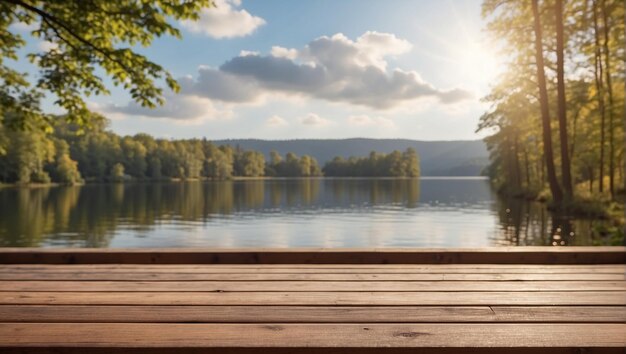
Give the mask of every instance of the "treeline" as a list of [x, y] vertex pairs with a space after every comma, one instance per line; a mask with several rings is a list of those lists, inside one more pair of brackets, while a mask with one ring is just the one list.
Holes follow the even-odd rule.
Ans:
[[156, 139], [147, 134], [138, 134], [134, 136], [120, 136], [106, 129], [108, 123], [105, 118], [98, 116], [93, 118], [90, 127], [81, 133], [76, 126], [60, 124], [51, 135], [36, 131], [29, 132], [6, 130], [0, 130], [0, 137], [3, 141], [4, 151], [0, 155], [0, 182], [9, 183], [42, 183], [55, 182], [72, 184], [84, 181], [121, 181], [131, 179], [195, 179], [199, 178], [226, 179], [234, 177], [254, 177], [269, 176], [301, 177], [321, 175], [321, 170], [316, 160], [309, 156], [298, 157], [290, 152], [283, 161], [277, 153], [272, 153], [273, 159], [266, 165], [264, 155], [257, 151], [248, 151], [225, 145], [218, 146], [205, 139], [184, 139], [178, 140]]
[[280, 154], [275, 151], [270, 151], [270, 162], [266, 165], [265, 172], [265, 176], [276, 177], [309, 177], [322, 176], [322, 172], [316, 159], [308, 155], [305, 155], [299, 158], [295, 153], [287, 153], [284, 160]]
[[343, 177], [350, 176], [379, 177], [418, 177], [420, 173], [419, 168], [419, 160], [416, 150], [409, 147], [406, 151], [402, 152], [396, 150], [388, 154], [373, 152], [367, 157], [351, 157], [347, 159], [340, 157], [336, 157], [332, 160], [324, 165], [323, 172], [325, 176]]
[[[0, 183], [15, 183], [19, 184], [55, 182], [69, 184], [93, 181], [155, 180], [166, 179], [229, 179], [235, 177], [308, 177], [323, 176], [322, 170], [315, 158], [305, 155], [300, 157], [293, 153], [287, 153], [284, 157], [272, 150], [268, 163], [261, 152], [241, 149], [227, 145], [218, 146], [205, 139], [183, 139], [179, 140], [157, 139], [147, 134], [139, 134], [132, 136], [120, 136], [107, 129], [108, 122], [104, 117], [96, 115], [91, 121], [90, 126], [84, 129], [76, 126], [60, 123], [51, 135], [40, 131], [17, 131], [0, 128]], [[419, 170], [416, 151], [410, 148], [405, 153], [395, 152], [387, 155], [372, 153], [368, 159], [351, 158], [344, 161], [340, 158], [324, 166], [328, 176], [418, 176]]]
[[579, 199], [614, 200], [624, 182], [624, 108], [625, 2], [621, 0], [584, 0], [516, 1], [484, 0], [482, 13], [489, 19], [488, 30], [497, 38], [503, 39], [503, 50], [510, 61], [507, 69], [485, 100], [492, 104], [492, 109], [481, 117], [478, 131], [494, 132], [486, 139], [491, 155], [491, 164], [487, 172], [495, 183], [505, 192], [531, 197], [550, 197], [556, 204]]

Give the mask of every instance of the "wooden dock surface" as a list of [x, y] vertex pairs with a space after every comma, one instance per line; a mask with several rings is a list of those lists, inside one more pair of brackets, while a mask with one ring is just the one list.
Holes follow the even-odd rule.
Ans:
[[624, 353], [626, 342], [626, 247], [578, 247], [558, 248], [536, 247], [532, 248], [375, 250], [371, 249], [211, 250], [110, 250], [0, 249], [0, 353], [423, 353], [526, 353]]

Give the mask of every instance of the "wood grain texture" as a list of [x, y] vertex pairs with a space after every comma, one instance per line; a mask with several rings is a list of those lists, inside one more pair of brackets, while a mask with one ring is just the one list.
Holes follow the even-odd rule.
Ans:
[[626, 247], [500, 247], [498, 248], [460, 248], [456, 249], [442, 248], [429, 248], [342, 249], [298, 248], [272, 249], [93, 249], [52, 249], [30, 248], [8, 248], [0, 249], [0, 263], [5, 264], [173, 264], [451, 264], [483, 264], [487, 263], [514, 264], [626, 264]]
[[440, 347], [418, 348], [408, 347], [362, 348], [327, 347], [285, 348], [263, 348], [239, 347], [183, 348], [144, 348], [98, 347], [77, 346], [73, 347], [21, 347], [1, 348], [3, 354], [132, 354], [170, 354], [174, 353], [195, 354], [317, 354], [414, 354], [418, 353], [437, 354], [503, 354], [596, 354], [624, 354], [624, 348], [615, 347], [510, 347], [452, 348]]
[[626, 305], [626, 298], [624, 291], [591, 291], [569, 292], [546, 291], [546, 292], [375, 292], [76, 292], [0, 292], [0, 304], [91, 305], [243, 305], [269, 306], [294, 305], [312, 306], [335, 305], [389, 306], [454, 305], [542, 305], [546, 306], [569, 305], [604, 305], [619, 306]]
[[568, 273], [562, 274], [524, 274], [520, 273], [508, 274], [433, 274], [429, 273], [419, 274], [362, 273], [358, 274], [351, 273], [333, 274], [254, 274], [240, 273], [236, 274], [228, 273], [201, 274], [193, 273], [156, 273], [152, 272], [132, 273], [82, 272], [72, 272], [56, 273], [26, 272], [14, 273], [8, 272], [0, 273], [0, 280], [11, 280], [70, 281], [74, 280], [105, 281], [236, 281], [342, 281], [346, 282], [353, 281], [391, 281], [395, 282], [410, 281], [622, 281], [626, 279], [624, 274], [589, 273], [585, 274]]
[[180, 292], [353, 292], [361, 291], [372, 292], [419, 292], [442, 291], [469, 292], [470, 291], [497, 292], [560, 291], [568, 292], [589, 291], [626, 291], [626, 281], [472, 281], [435, 281], [373, 282], [369, 281], [355, 282], [327, 281], [254, 281], [250, 282], [242, 281], [197, 281], [193, 282], [177, 281], [162, 282], [154, 281], [135, 282], [129, 281], [0, 281], [0, 292], [12, 291], [27, 292]]
[[617, 274], [624, 275], [626, 271], [626, 266], [622, 265], [596, 266], [562, 266], [514, 267], [498, 265], [491, 265], [487, 267], [477, 267], [473, 265], [437, 266], [427, 266], [418, 267], [413, 265], [399, 266], [391, 266], [381, 265], [377, 267], [355, 265], [342, 267], [305, 266], [298, 265], [284, 266], [279, 267], [265, 265], [243, 266], [206, 265], [200, 266], [156, 265], [147, 267], [135, 265], [131, 266], [123, 265], [110, 266], [76, 265], [16, 266], [6, 266], [0, 266], [0, 273], [16, 273], [20, 274], [39, 273], [73, 273], [77, 272], [88, 273], [166, 273], [189, 274]]
[[155, 323], [365, 323], [409, 323], [486, 322], [543, 323], [626, 323], [626, 306], [386, 306], [246, 306], [122, 306], [22, 305], [0, 305], [0, 319], [4, 322], [30, 322]]
[[254, 265], [248, 264], [153, 264], [149, 265], [135, 264], [1, 264], [0, 271], [23, 271], [72, 270], [78, 268], [88, 270], [142, 270], [147, 268], [157, 270], [185, 270], [224, 269], [229, 270], [280, 269], [314, 269], [318, 270], [337, 269], [362, 270], [375, 269], [430, 270], [475, 270], [480, 271], [481, 269], [492, 270], [496, 269], [502, 272], [506, 270], [526, 270], [530, 272], [537, 270], [541, 271], [548, 270], [563, 270], [568, 271], [574, 269], [584, 272], [624, 271], [626, 265], [622, 264], [562, 265], [564, 264], [550, 265], [512, 264], [258, 264]]
[[419, 352], [444, 354], [455, 353], [623, 353], [626, 342], [626, 267], [623, 258], [626, 248], [561, 248], [444, 250], [438, 249], [408, 250], [400, 249], [322, 250], [316, 249], [270, 250], [20, 250], [0, 249], [0, 323], [0, 353], [146, 354], [169, 353], [303, 354], [375, 353], [404, 354]]
[[75, 347], [73, 346], [146, 348], [155, 347], [184, 348], [219, 347], [297, 348], [316, 347], [371, 348], [404, 347], [419, 348], [442, 347], [460, 348], [467, 347], [608, 347], [626, 347], [626, 324], [384, 324], [150, 324], [22, 323], [0, 323], [0, 347], [41, 346]]

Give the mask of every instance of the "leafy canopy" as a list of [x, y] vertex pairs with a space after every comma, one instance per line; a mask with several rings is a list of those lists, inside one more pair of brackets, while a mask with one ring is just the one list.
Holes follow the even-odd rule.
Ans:
[[[180, 88], [173, 77], [161, 66], [132, 49], [139, 46], [149, 46], [156, 37], [167, 35], [181, 38], [180, 31], [172, 24], [179, 20], [197, 20], [201, 9], [214, 5], [210, 0], [47, 0], [0, 0], [0, 120], [3, 125], [20, 130], [40, 129], [50, 131], [53, 117], [41, 111], [39, 101], [47, 93], [51, 93], [56, 99], [54, 103], [65, 110], [67, 119], [82, 126], [88, 124], [90, 116], [84, 98], [91, 95], [110, 94], [97, 71], [103, 71], [110, 78], [115, 86], [123, 86], [137, 103], [151, 108], [164, 103], [162, 88], [156, 82], [164, 83], [176, 93]], [[15, 29], [16, 24], [33, 29], [30, 33], [35, 39], [49, 42], [49, 50], [26, 54], [29, 61], [38, 67], [39, 73], [36, 82], [30, 83], [26, 73], [16, 71], [8, 65], [8, 60], [20, 60], [20, 50], [27, 42]]]

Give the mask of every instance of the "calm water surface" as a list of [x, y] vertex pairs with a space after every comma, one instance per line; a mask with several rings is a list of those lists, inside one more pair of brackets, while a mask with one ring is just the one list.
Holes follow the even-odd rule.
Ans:
[[610, 244], [610, 240], [596, 232], [602, 221], [574, 219], [552, 215], [542, 204], [499, 199], [490, 188], [487, 180], [474, 178], [425, 178], [417, 179], [292, 179], [136, 184], [111, 184], [42, 188], [0, 188], [0, 246], [81, 247], [469, 247], [523, 245], [575, 245]]

